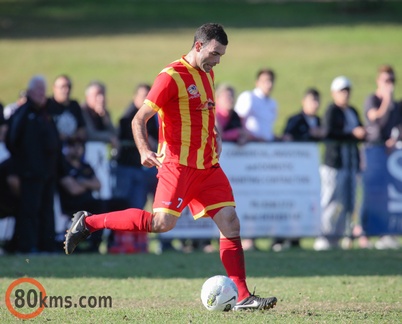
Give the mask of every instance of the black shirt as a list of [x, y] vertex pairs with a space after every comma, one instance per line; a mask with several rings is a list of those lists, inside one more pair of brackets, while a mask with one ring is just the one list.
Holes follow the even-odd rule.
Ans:
[[[135, 144], [131, 124], [132, 120], [138, 111], [132, 102], [127, 109], [125, 113], [119, 122], [119, 138], [121, 145], [117, 158], [117, 164], [127, 166], [141, 167], [141, 159], [140, 154]], [[158, 138], [158, 127], [157, 116], [155, 115], [148, 121], [147, 126], [148, 135], [153, 138], [157, 140]]]

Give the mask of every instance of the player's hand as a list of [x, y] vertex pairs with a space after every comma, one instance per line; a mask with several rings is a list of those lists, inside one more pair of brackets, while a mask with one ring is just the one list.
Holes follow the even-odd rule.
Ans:
[[159, 153], [159, 154], [152, 151], [148, 151], [146, 152], [141, 154], [141, 164], [146, 167], [149, 168], [156, 166], [156, 167], [160, 167], [163, 165], [162, 164], [159, 159], [160, 159], [163, 157], [163, 153]]

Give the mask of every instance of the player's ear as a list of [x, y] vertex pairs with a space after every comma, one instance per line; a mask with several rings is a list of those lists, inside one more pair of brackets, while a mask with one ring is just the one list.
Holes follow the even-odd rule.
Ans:
[[204, 43], [199, 42], [201, 41], [196, 41], [195, 44], [195, 48], [198, 53], [201, 49], [203, 44]]

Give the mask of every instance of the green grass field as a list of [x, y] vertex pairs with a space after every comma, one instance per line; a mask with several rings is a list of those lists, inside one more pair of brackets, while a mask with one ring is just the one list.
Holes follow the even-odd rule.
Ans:
[[[70, 296], [75, 303], [82, 296], [110, 296], [113, 303], [101, 303], [102, 307], [88, 308], [45, 308], [41, 314], [31, 321], [35, 323], [55, 322], [66, 323], [252, 323], [400, 323], [402, 312], [401, 251], [352, 250], [346, 251], [315, 252], [309, 249], [301, 250], [291, 250], [280, 253], [266, 252], [246, 252], [249, 285], [251, 290], [256, 285], [256, 294], [277, 296], [278, 303], [275, 309], [264, 312], [241, 312], [215, 313], [207, 311], [201, 303], [200, 294], [202, 284], [210, 275], [225, 274], [217, 253], [207, 254], [198, 252], [187, 254], [168, 252], [161, 255], [102, 255], [6, 256], [0, 257], [0, 290], [3, 296], [9, 285], [16, 279], [24, 276], [35, 278], [43, 285], [48, 296]], [[0, 301], [0, 323], [16, 323], [20, 321], [9, 312], [2, 297]], [[28, 291], [34, 286], [22, 286], [18, 288]], [[32, 312], [31, 308], [19, 311]]]

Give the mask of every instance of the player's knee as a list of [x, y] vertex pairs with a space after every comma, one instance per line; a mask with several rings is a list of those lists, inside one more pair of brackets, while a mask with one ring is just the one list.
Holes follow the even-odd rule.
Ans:
[[239, 236], [240, 234], [240, 222], [236, 212], [234, 208], [232, 207], [227, 207], [222, 209], [215, 215], [214, 220], [218, 226], [222, 234], [227, 237]]
[[174, 216], [169, 214], [161, 213], [163, 214], [156, 214], [153, 220], [153, 222], [152, 229], [154, 233], [162, 233], [167, 232], [171, 230], [175, 227], [177, 221], [177, 217]]

